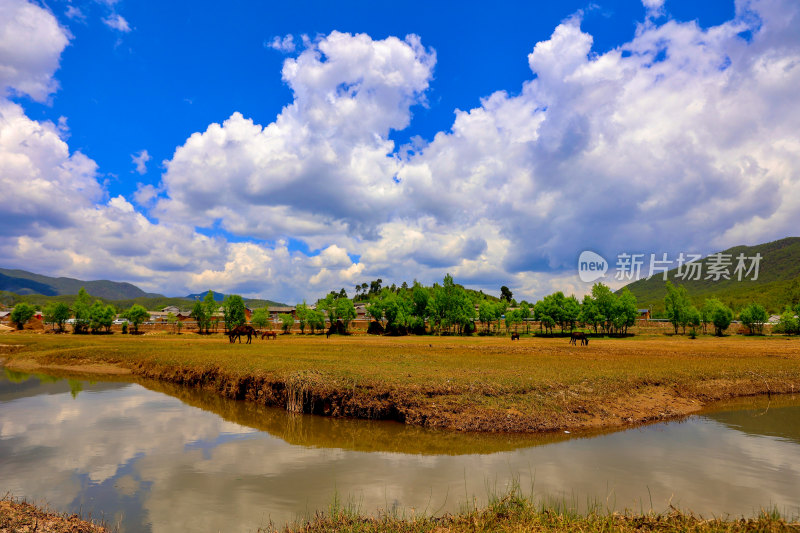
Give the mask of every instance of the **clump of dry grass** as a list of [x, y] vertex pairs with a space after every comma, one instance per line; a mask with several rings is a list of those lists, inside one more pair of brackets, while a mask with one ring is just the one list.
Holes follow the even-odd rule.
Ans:
[[22, 500], [16, 500], [7, 495], [0, 499], [0, 533], [26, 533], [31, 532], [54, 533], [108, 533], [108, 529], [91, 521], [84, 520], [76, 514], [60, 513], [54, 512], [34, 506]]

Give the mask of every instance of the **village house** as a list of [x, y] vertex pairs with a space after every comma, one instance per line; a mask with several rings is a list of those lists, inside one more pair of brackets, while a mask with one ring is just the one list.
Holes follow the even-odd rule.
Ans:
[[[219, 317], [221, 320], [224, 319], [224, 308], [225, 307], [221, 306], [218, 308], [218, 312], [213, 315], [215, 317]], [[252, 310], [249, 307], [245, 306], [245, 318], [247, 322], [249, 322], [251, 318], [252, 314]]]
[[296, 320], [296, 308], [292, 306], [271, 306], [267, 308], [269, 316], [272, 320], [277, 320], [279, 314], [291, 314]]

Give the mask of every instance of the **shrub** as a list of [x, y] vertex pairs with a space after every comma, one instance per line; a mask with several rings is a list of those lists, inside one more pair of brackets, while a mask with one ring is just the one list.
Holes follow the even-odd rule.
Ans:
[[764, 323], [766, 323], [768, 319], [768, 314], [764, 307], [756, 303], [751, 303], [740, 312], [740, 321], [750, 330], [750, 334], [762, 334]]
[[21, 330], [24, 326], [34, 315], [36, 310], [32, 305], [22, 302], [16, 305], [12, 311], [10, 317], [11, 321], [17, 325], [17, 329]]

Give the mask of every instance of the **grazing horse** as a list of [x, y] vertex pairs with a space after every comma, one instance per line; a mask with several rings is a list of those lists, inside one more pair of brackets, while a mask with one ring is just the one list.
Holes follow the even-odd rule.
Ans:
[[273, 331], [266, 331], [268, 332], [264, 332], [261, 336], [261, 338], [263, 341], [266, 337], [268, 339], [271, 338], [277, 340], [277, 333]]
[[519, 340], [520, 338], [520, 337], [519, 333], [515, 332], [511, 334], [511, 340]]
[[232, 329], [228, 334], [230, 343], [234, 343], [234, 338], [238, 338], [240, 344], [241, 342], [241, 335], [247, 335], [247, 344], [250, 344], [252, 340], [252, 336], [257, 334], [256, 330], [252, 326], [248, 325], [239, 325]]
[[570, 340], [570, 344], [577, 345], [577, 340], [581, 340], [581, 345], [588, 345], [589, 341], [588, 336], [583, 332], [572, 332]]

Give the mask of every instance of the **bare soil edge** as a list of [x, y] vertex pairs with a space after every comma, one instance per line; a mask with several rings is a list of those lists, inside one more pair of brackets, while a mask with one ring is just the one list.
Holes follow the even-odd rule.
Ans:
[[563, 411], [526, 413], [514, 409], [494, 410], [468, 406], [445, 394], [413, 395], [399, 388], [336, 388], [328, 385], [312, 372], [296, 373], [284, 379], [269, 375], [230, 375], [218, 368], [204, 369], [159, 365], [143, 361], [129, 368], [117, 364], [88, 361], [84, 364], [40, 363], [33, 359], [14, 358], [5, 362], [6, 368], [23, 372], [121, 377], [130, 376], [163, 381], [183, 386], [202, 388], [228, 399], [253, 402], [266, 406], [283, 408], [290, 412], [325, 416], [398, 421], [410, 425], [470, 432], [538, 433], [561, 431], [575, 432], [630, 427], [648, 423], [682, 418], [697, 412], [718, 401], [742, 397], [799, 392], [790, 382], [768, 381], [760, 376], [751, 379], [702, 381], [687, 387], [672, 385], [648, 385], [633, 389], [626, 394], [581, 405], [565, 403]]

